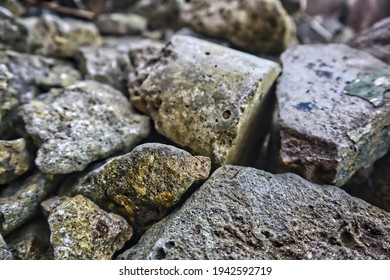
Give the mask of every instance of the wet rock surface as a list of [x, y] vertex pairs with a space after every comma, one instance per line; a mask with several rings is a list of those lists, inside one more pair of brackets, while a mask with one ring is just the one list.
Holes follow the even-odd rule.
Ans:
[[30, 170], [33, 166], [33, 158], [32, 154], [28, 150], [26, 146], [26, 141], [23, 139], [16, 139], [18, 140], [6, 141], [0, 140], [0, 185], [6, 184], [17, 178], [25, 173]]
[[370, 27], [363, 31], [357, 36], [349, 42], [349, 45], [355, 48], [366, 51], [389, 64], [390, 62], [390, 52], [389, 48], [390, 42], [390, 17], [387, 17]]
[[226, 166], [217, 170], [210, 178], [179, 210], [155, 225], [143, 236], [138, 244], [118, 257], [120, 259], [389, 259], [389, 242], [390, 222], [388, 213], [350, 196], [338, 188], [331, 186], [321, 186], [313, 184], [293, 174], [274, 175], [257, 169], [231, 166]]
[[56, 187], [56, 179], [48, 177], [39, 172], [36, 172], [30, 176], [23, 182], [15, 182], [1, 192], [0, 201], [0, 234], [6, 235], [18, 227], [26, 223], [27, 222], [39, 213], [39, 205], [47, 196], [55, 191]]
[[[132, 103], [138, 109], [149, 114], [153, 120], [157, 131], [179, 145], [190, 149], [195, 153], [210, 157], [214, 163], [219, 164], [238, 162], [246, 158], [243, 145], [248, 146], [254, 145], [251, 141], [256, 142], [256, 137], [250, 138], [250, 129], [258, 117], [263, 118], [262, 124], [267, 125], [266, 116], [262, 115], [262, 107], [267, 105], [267, 94], [278, 75], [280, 71], [278, 64], [192, 37], [176, 35], [161, 53], [157, 61], [141, 64], [136, 70], [141, 82], [130, 90]], [[256, 123], [257, 129], [257, 137], [261, 136], [262, 132], [261, 124]]]
[[234, 0], [225, 1], [197, 0], [190, 1], [180, 0], [179, 3], [180, 17], [183, 22], [201, 34], [226, 40], [239, 47], [255, 53], [259, 53], [278, 54], [282, 52], [295, 40], [295, 27], [293, 22], [284, 9], [279, 0], [246, 0], [242, 1]]
[[[341, 187], [360, 167], [367, 167], [386, 153], [390, 146], [389, 132], [390, 114], [390, 103], [388, 97], [384, 96], [383, 106], [378, 107], [357, 96], [350, 96], [346, 94], [345, 87], [359, 81], [359, 74], [366, 74], [385, 69], [386, 64], [364, 52], [358, 51], [343, 45], [316, 45], [312, 46], [299, 46], [291, 48], [282, 55], [284, 70], [277, 87], [277, 95], [280, 114], [281, 138], [281, 156], [284, 163], [306, 178], [315, 182], [333, 184]], [[389, 79], [383, 75], [382, 80]]]
[[48, 216], [48, 221], [51, 232], [50, 240], [53, 247], [55, 260], [70, 260], [74, 259], [95, 260], [110, 259], [117, 250], [123, 247], [124, 243], [132, 237], [132, 229], [123, 218], [115, 214], [105, 212], [88, 199], [80, 195], [71, 198], [67, 197], [54, 197], [42, 203], [42, 207]]
[[138, 146], [129, 153], [112, 159], [98, 169], [91, 172], [80, 180], [74, 187], [72, 191], [73, 194], [81, 194], [89, 198], [103, 208], [125, 216], [137, 231], [142, 231], [165, 216], [170, 208], [176, 204], [193, 183], [207, 179], [211, 168], [211, 163], [209, 158], [201, 156], [194, 156], [183, 150], [168, 145], [148, 143]]
[[108, 84], [121, 91], [126, 92], [128, 77], [129, 73], [133, 71], [128, 54], [125, 50], [122, 50], [117, 47], [110, 47], [107, 46], [103, 47], [85, 47], [80, 49], [77, 54], [79, 63], [79, 68], [85, 78]]
[[38, 168], [44, 173], [63, 174], [83, 170], [89, 163], [108, 156], [126, 147], [134, 146], [149, 133], [149, 119], [134, 112], [130, 104], [124, 96], [118, 91], [109, 86], [92, 81], [84, 81], [63, 89], [53, 90], [20, 107], [19, 113], [26, 124], [26, 130], [34, 139], [36, 144], [40, 147], [35, 162]]

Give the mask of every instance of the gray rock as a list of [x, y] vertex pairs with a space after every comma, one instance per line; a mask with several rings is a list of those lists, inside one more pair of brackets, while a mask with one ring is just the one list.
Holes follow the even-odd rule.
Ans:
[[279, 0], [232, 0], [224, 1], [202, 0], [194, 0], [190, 1], [182, 0], [178, 0], [181, 20], [196, 31], [200, 33], [211, 37], [215, 37], [226, 40], [239, 47], [252, 52], [260, 54], [271, 54], [276, 55], [281, 53], [291, 44], [295, 41], [295, 26], [293, 21], [288, 15]]
[[[219, 164], [244, 162], [252, 153], [251, 147], [259, 146], [259, 140], [266, 130], [268, 109], [270, 105], [268, 92], [280, 72], [280, 67], [276, 63], [234, 50], [188, 36], [175, 35], [165, 49], [161, 51], [157, 60], [152, 50], [151, 60], [138, 59], [135, 64], [138, 81], [130, 84], [131, 101], [136, 108], [143, 112], [147, 112], [153, 120], [157, 131], [179, 145], [190, 149], [194, 153], [210, 157], [213, 163]], [[132, 62], [137, 60], [137, 56], [132, 56]]]
[[349, 42], [349, 45], [355, 48], [366, 51], [389, 64], [390, 64], [390, 47], [389, 49], [390, 41], [390, 17], [388, 17], [380, 21], [363, 31]]
[[74, 69], [70, 63], [63, 60], [50, 58], [11, 51], [0, 51], [0, 63], [6, 65], [13, 77], [10, 81], [10, 87], [16, 91], [19, 102], [24, 103], [30, 101], [35, 97], [41, 93], [40, 87], [46, 89], [50, 87], [64, 87], [74, 82], [74, 80], [78, 79], [79, 73]]
[[133, 71], [127, 52], [121, 50], [116, 47], [82, 47], [77, 53], [79, 68], [85, 78], [108, 84], [124, 92], [126, 92], [129, 73]]
[[115, 252], [123, 247], [126, 241], [130, 239], [132, 235], [132, 229], [123, 218], [115, 214], [105, 212], [88, 199], [80, 195], [71, 198], [67, 197], [54, 197], [42, 203], [43, 210], [47, 212], [51, 235], [50, 240], [54, 250], [54, 260], [96, 260], [111, 259]]
[[[368, 74], [385, 68], [386, 64], [364, 52], [356, 50], [344, 45], [325, 45], [297, 46], [285, 52], [282, 56], [284, 69], [277, 88], [277, 96], [280, 113], [281, 139], [281, 158], [285, 164], [309, 180], [319, 183], [328, 183], [340, 186], [346, 183], [351, 176], [360, 168], [369, 166], [388, 151], [390, 147], [390, 104], [389, 97], [384, 96], [384, 106], [376, 107], [368, 101], [356, 96], [349, 96], [344, 92], [347, 85], [357, 82], [360, 75]], [[375, 82], [370, 86], [381, 86]]]
[[46, 220], [41, 216], [40, 219], [32, 221], [23, 226], [16, 230], [11, 234], [6, 237], [7, 244], [10, 251], [12, 252], [15, 259], [24, 260], [44, 260], [53, 259], [53, 254], [50, 242], [50, 230]]
[[7, 9], [11, 12], [16, 16], [21, 16], [25, 11], [24, 7], [22, 6], [18, 0], [2, 0], [1, 2], [0, 0], [0, 5]]
[[7, 245], [4, 240], [1, 234], [0, 235], [0, 260], [11, 260], [13, 259], [13, 255], [12, 254], [8, 249]]
[[108, 35], [115, 35], [119, 36], [128, 35], [136, 35], [140, 34], [147, 29], [147, 25], [148, 23], [147, 19], [141, 16], [136, 14], [122, 13], [113, 13], [109, 14], [103, 14], [97, 17], [95, 22], [101, 34]]
[[0, 197], [0, 234], [6, 235], [15, 229], [28, 221], [39, 213], [39, 204], [51, 193], [56, 189], [56, 180], [50, 178], [39, 172], [36, 172], [21, 183], [16, 182], [3, 191]]
[[132, 147], [149, 134], [149, 119], [134, 112], [128, 100], [118, 91], [109, 86], [92, 81], [84, 81], [63, 89], [53, 90], [46, 94], [41, 95], [34, 100], [20, 107], [19, 112], [25, 123], [27, 132], [32, 136], [39, 148], [35, 162], [37, 166], [43, 173], [64, 174], [83, 170], [89, 163], [106, 157], [122, 149]]
[[332, 186], [321, 186], [313, 184], [294, 174], [273, 175], [257, 169], [231, 166], [226, 166], [217, 170], [204, 185], [189, 198], [182, 208], [148, 230], [137, 245], [120, 255], [118, 259], [247, 259], [390, 259], [390, 214], [349, 195], [342, 190]]
[[211, 168], [210, 158], [199, 156], [193, 156], [187, 152], [171, 146], [154, 143], [149, 143], [138, 146], [129, 153], [112, 159], [102, 166], [83, 177], [74, 187], [72, 191], [73, 194], [81, 194], [89, 198], [101, 207], [110, 211], [120, 214], [130, 221], [136, 231], [142, 231], [155, 222], [160, 220], [166, 215], [168, 210], [176, 204], [193, 183], [207, 179]]
[[45, 56], [64, 57], [71, 57], [77, 50], [80, 46], [97, 45], [101, 44], [101, 39], [98, 30], [94, 24], [85, 22], [80, 20], [60, 18], [54, 15], [44, 14], [41, 18], [25, 21], [25, 25], [28, 26], [28, 36], [26, 39], [26, 47], [28, 51]]
[[18, 48], [22, 46], [24, 41], [27, 34], [27, 31], [23, 24], [6, 8], [0, 6], [0, 43], [4, 45], [5, 48], [10, 48], [14, 47]]
[[0, 140], [0, 185], [6, 184], [17, 178], [25, 173], [30, 170], [33, 166], [33, 157], [28, 150], [26, 146], [26, 142], [24, 138], [20, 139], [7, 141]]
[[11, 110], [17, 103], [16, 93], [10, 85], [13, 78], [13, 76], [10, 72], [6, 65], [0, 63], [0, 139], [2, 139], [2, 135], [6, 130], [6, 129], [10, 127], [12, 123], [11, 118]]

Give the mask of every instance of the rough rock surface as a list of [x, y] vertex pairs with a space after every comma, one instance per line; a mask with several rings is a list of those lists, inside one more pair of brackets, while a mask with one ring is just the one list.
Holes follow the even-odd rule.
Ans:
[[27, 31], [23, 24], [7, 9], [3, 7], [0, 7], [0, 43], [3, 47], [7, 48], [14, 47], [18, 48], [22, 46], [26, 35]]
[[[158, 132], [183, 147], [190, 148], [194, 153], [210, 157], [215, 164], [236, 163], [245, 160], [248, 156], [246, 152], [252, 153], [249, 148], [257, 145], [267, 123], [265, 114], [270, 105], [268, 92], [280, 72], [280, 67], [276, 63], [234, 50], [188, 36], [174, 35], [169, 45], [160, 52], [160, 58], [146, 62], [141, 59], [136, 67], [139, 83], [131, 83], [130, 91], [132, 104], [141, 111], [146, 112], [151, 116]], [[255, 131], [256, 136], [251, 135], [251, 131]]]
[[132, 110], [131, 105], [122, 93], [109, 86], [92, 81], [84, 81], [63, 89], [53, 90], [46, 94], [41, 95], [34, 100], [20, 107], [20, 114], [26, 124], [26, 130], [34, 139], [39, 148], [35, 163], [43, 173], [64, 174], [83, 170], [89, 163], [108, 156], [122, 149], [134, 146], [149, 133], [149, 117], [139, 115]]
[[56, 189], [56, 180], [47, 177], [41, 173], [36, 172], [26, 179], [19, 187], [19, 183], [15, 182], [6, 189], [2, 191], [0, 198], [0, 234], [6, 235], [32, 218], [39, 212], [39, 204], [51, 193]]
[[225, 1], [203, 0], [195, 0], [189, 1], [183, 0], [179, 0], [180, 17], [183, 22], [201, 34], [226, 40], [239, 47], [257, 53], [278, 54], [284, 51], [295, 39], [295, 27], [293, 22], [284, 9], [279, 0], [229, 0]]
[[41, 216], [40, 219], [31, 221], [14, 232], [6, 237], [7, 244], [9, 249], [12, 253], [15, 259], [24, 260], [45, 260], [52, 259], [53, 257], [52, 249], [50, 243], [50, 230], [46, 220]]
[[374, 56], [390, 64], [390, 17], [382, 20], [371, 27], [363, 31], [355, 38], [349, 42], [349, 45], [355, 48], [363, 50], [368, 52]]
[[183, 150], [169, 145], [148, 143], [138, 146], [128, 154], [111, 159], [104, 165], [88, 174], [75, 185], [72, 191], [73, 194], [81, 194], [89, 198], [103, 208], [120, 214], [128, 219], [136, 231], [142, 231], [153, 223], [163, 218], [171, 207], [175, 205], [194, 182], [207, 179], [211, 168], [210, 158], [199, 156], [194, 156]]
[[148, 23], [147, 19], [139, 15], [135, 14], [112, 13], [110, 14], [103, 14], [98, 17], [95, 22], [101, 34], [108, 35], [115, 35], [119, 36], [124, 35], [136, 35], [140, 34], [147, 29], [147, 25]]
[[41, 88], [46, 89], [50, 87], [63, 87], [72, 84], [76, 80], [79, 74], [75, 72], [70, 63], [59, 59], [54, 59], [41, 56], [22, 53], [6, 50], [8, 51], [0, 51], [0, 63], [6, 66], [13, 77], [10, 81], [10, 86], [16, 91], [18, 99], [22, 103], [28, 102], [41, 93]]
[[349, 195], [337, 187], [315, 185], [294, 174], [273, 175], [257, 169], [231, 166], [226, 166], [217, 170], [204, 185], [189, 198], [182, 208], [148, 230], [139, 243], [119, 256], [120, 259], [294, 259], [390, 259], [390, 214]]
[[0, 63], [0, 139], [3, 139], [2, 134], [7, 128], [11, 126], [11, 110], [17, 103], [16, 93], [10, 85], [13, 77], [6, 65]]
[[13, 259], [13, 255], [12, 254], [8, 249], [7, 245], [4, 240], [1, 234], [0, 235], [0, 260], [11, 260]]
[[50, 239], [54, 250], [54, 260], [69, 260], [73, 259], [80, 260], [96, 260], [111, 259], [114, 253], [123, 247], [126, 241], [130, 239], [132, 235], [132, 229], [123, 218], [116, 214], [108, 213], [101, 209], [88, 199], [80, 195], [71, 198], [67, 197], [54, 197], [42, 203], [43, 210], [47, 212], [51, 235]]
[[19, 139], [15, 140], [7, 141], [0, 140], [0, 185], [8, 183], [13, 180], [22, 175], [31, 169], [33, 165], [33, 157], [27, 149], [26, 145], [26, 141], [23, 139]]
[[109, 84], [119, 90], [126, 92], [128, 76], [133, 70], [127, 52], [121, 50], [115, 47], [85, 47], [80, 49], [77, 53], [79, 64], [79, 68], [86, 79], [91, 79], [102, 83]]
[[21, 16], [24, 12], [25, 11], [24, 7], [20, 4], [18, 0], [1, 0], [0, 3], [0, 5], [4, 7], [14, 14], [16, 16]]
[[[390, 147], [390, 96], [385, 94], [382, 106], [376, 107], [368, 101], [356, 96], [349, 96], [344, 91], [347, 86], [359, 81], [359, 76], [369, 74], [385, 68], [386, 64], [364, 52], [356, 50], [344, 45], [331, 44], [327, 45], [295, 46], [290, 49], [282, 55], [283, 69], [277, 88], [277, 95], [280, 114], [281, 138], [281, 157], [284, 163], [309, 180], [320, 183], [328, 183], [340, 186], [346, 183], [351, 176], [360, 168], [369, 166], [388, 151]], [[383, 77], [375, 80], [371, 86], [382, 86], [378, 82], [389, 78]]]
[[71, 57], [76, 52], [79, 47], [89, 45], [98, 45], [102, 42], [98, 30], [94, 24], [74, 19], [65, 19], [52, 15], [47, 14], [39, 18], [32, 20], [33, 19], [28, 19], [25, 24], [28, 28], [28, 36], [26, 40], [27, 51], [47, 56], [62, 57]]

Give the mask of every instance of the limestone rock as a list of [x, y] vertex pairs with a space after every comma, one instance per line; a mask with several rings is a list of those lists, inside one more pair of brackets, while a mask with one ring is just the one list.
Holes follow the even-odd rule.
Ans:
[[251, 148], [259, 145], [259, 140], [266, 130], [268, 109], [270, 108], [268, 92], [280, 72], [280, 67], [276, 63], [198, 39], [191, 37], [175, 35], [165, 49], [160, 52], [159, 58], [146, 61], [142, 59], [135, 64], [138, 83], [130, 83], [131, 101], [136, 108], [149, 114], [153, 120], [157, 131], [179, 145], [190, 149], [194, 153], [210, 157], [213, 163], [220, 164], [244, 162], [252, 153]]
[[178, 0], [181, 20], [196, 31], [200, 33], [211, 37], [215, 37], [226, 40], [239, 47], [255, 53], [264, 54], [264, 53], [277, 55], [285, 50], [295, 39], [295, 27], [293, 21], [287, 14], [279, 0], [232, 0], [224, 1], [202, 0], [194, 0], [190, 1], [182, 0]]
[[91, 172], [79, 181], [73, 189], [72, 194], [81, 194], [89, 198], [102, 207], [126, 217], [137, 231], [142, 231], [153, 223], [163, 218], [171, 207], [175, 205], [194, 182], [204, 180], [208, 177], [211, 167], [210, 158], [199, 156], [194, 156], [183, 150], [168, 145], [153, 143], [149, 143], [138, 146], [129, 153], [112, 159], [100, 168]]
[[90, 163], [96, 160], [104, 158], [122, 149], [134, 146], [149, 133], [149, 119], [134, 112], [128, 100], [118, 91], [109, 86], [92, 81], [83, 81], [63, 89], [53, 90], [46, 94], [41, 95], [34, 100], [20, 107], [20, 114], [26, 124], [26, 130], [34, 139], [39, 148], [35, 162], [37, 166], [43, 173], [64, 174], [82, 170]]
[[45, 260], [52, 259], [53, 257], [52, 249], [50, 243], [50, 230], [46, 220], [41, 216], [40, 219], [32, 221], [23, 226], [16, 230], [11, 234], [6, 237], [7, 244], [10, 251], [12, 252], [15, 259], [24, 260]]
[[16, 92], [11, 88], [10, 84], [13, 78], [13, 76], [10, 72], [6, 65], [0, 63], [0, 139], [2, 139], [2, 134], [7, 128], [11, 126], [11, 110], [17, 103]]
[[105, 212], [88, 199], [80, 195], [71, 198], [67, 197], [54, 197], [42, 203], [43, 210], [47, 212], [51, 235], [50, 239], [54, 250], [54, 260], [97, 260], [110, 259], [117, 250], [121, 249], [124, 245], [132, 236], [132, 229], [123, 218], [115, 214]]
[[97, 81], [102, 83], [109, 84], [117, 89], [125, 92], [127, 87], [127, 81], [129, 73], [133, 71], [127, 52], [122, 51], [115, 47], [83, 47], [78, 51], [77, 55], [79, 63], [79, 68], [85, 78]]
[[0, 140], [0, 185], [6, 184], [30, 170], [33, 166], [33, 157], [27, 149], [25, 139], [21, 138], [21, 139], [6, 141]]
[[147, 29], [147, 19], [137, 14], [112, 13], [110, 14], [103, 14], [98, 17], [95, 22], [101, 34], [108, 35], [115, 35], [119, 36], [128, 35], [135, 35], [140, 34]]
[[13, 258], [13, 257], [12, 253], [8, 250], [7, 245], [4, 240], [1, 234], [0, 235], [0, 260], [12, 260]]
[[[389, 96], [384, 95], [383, 106], [376, 107], [368, 101], [356, 96], [349, 96], [344, 91], [349, 84], [359, 82], [358, 77], [362, 75], [370, 75], [386, 68], [386, 64], [364, 52], [356, 50], [344, 45], [331, 44], [327, 45], [297, 46], [290, 49], [282, 55], [284, 69], [277, 88], [277, 95], [280, 114], [281, 138], [281, 158], [286, 165], [313, 182], [334, 184], [338, 186], [345, 184], [348, 180], [358, 169], [372, 165], [374, 161], [384, 155], [390, 149], [390, 103]], [[371, 86], [380, 86], [378, 82], [374, 81]]]
[[363, 50], [368, 52], [374, 56], [390, 64], [390, 47], [389, 49], [390, 41], [390, 17], [388, 17], [380, 21], [371, 27], [363, 31], [357, 36], [349, 42], [349, 45], [355, 48]]
[[5, 45], [3, 47], [10, 48], [14, 47], [18, 48], [22, 46], [25, 38], [27, 34], [27, 31], [23, 24], [7, 9], [3, 7], [0, 7], [0, 43]]
[[101, 39], [98, 30], [94, 24], [85, 22], [80, 20], [60, 18], [56, 16], [47, 14], [40, 18], [26, 22], [29, 30], [27, 40], [26, 38], [27, 50], [30, 52], [47, 56], [62, 57], [72, 57], [79, 47], [89, 45], [98, 45], [101, 43]]
[[0, 197], [0, 234], [6, 235], [32, 218], [39, 212], [39, 205], [49, 194], [55, 190], [57, 181], [47, 177], [40, 172], [36, 172], [29, 177], [19, 186], [19, 182], [16, 182], [3, 191]]
[[313, 184], [294, 174], [273, 175], [257, 169], [231, 166], [226, 166], [215, 171], [208, 181], [195, 192], [179, 210], [148, 230], [137, 245], [120, 255], [119, 259], [246, 259], [390, 259], [390, 214], [366, 203], [362, 200], [351, 197], [342, 190], [333, 186], [321, 186]]

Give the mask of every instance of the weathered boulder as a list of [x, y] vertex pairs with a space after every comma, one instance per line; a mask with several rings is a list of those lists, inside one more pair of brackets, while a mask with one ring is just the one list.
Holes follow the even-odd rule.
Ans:
[[50, 178], [39, 172], [36, 172], [26, 179], [23, 183], [15, 182], [2, 192], [0, 198], [0, 234], [6, 235], [18, 227], [24, 224], [39, 213], [39, 205], [44, 199], [56, 189], [56, 181], [54, 178]]
[[166, 215], [168, 210], [178, 202], [183, 194], [188, 190], [193, 183], [207, 179], [211, 168], [210, 158], [199, 156], [194, 156], [183, 150], [168, 145], [153, 143], [148, 143], [136, 147], [129, 153], [112, 159], [98, 169], [91, 172], [84, 177], [73, 187], [72, 194], [81, 194], [89, 198], [101, 207], [110, 211], [120, 214], [130, 221], [136, 231], [142, 231], [155, 222], [160, 220]]
[[182, 207], [164, 220], [150, 228], [136, 245], [120, 255], [118, 259], [238, 259], [386, 259], [390, 259], [390, 214], [349, 195], [337, 187], [315, 185], [294, 174], [273, 175], [257, 169], [232, 166], [226, 166], [215, 171], [208, 181], [190, 197]]
[[12, 254], [8, 249], [8, 247], [3, 238], [1, 234], [0, 235], [0, 260], [11, 260], [13, 259], [13, 255]]
[[215, 37], [226, 40], [239, 47], [252, 52], [260, 54], [264, 53], [277, 55], [284, 51], [287, 47], [295, 41], [295, 28], [293, 20], [289, 17], [279, 0], [232, 0], [224, 1], [202, 0], [194, 0], [190, 1], [182, 0], [178, 0], [181, 20], [196, 31], [200, 33], [211, 37]]
[[51, 232], [50, 242], [53, 247], [55, 260], [98, 260], [111, 259], [114, 253], [123, 247], [126, 241], [130, 239], [132, 235], [132, 229], [123, 218], [116, 214], [108, 213], [101, 209], [88, 199], [80, 195], [71, 198], [67, 197], [55, 197], [43, 202], [42, 207], [48, 217], [48, 221]]
[[12, 140], [8, 141], [0, 140], [0, 185], [6, 184], [10, 182], [30, 170], [33, 166], [33, 157], [26, 147], [26, 143], [25, 139], [21, 138], [22, 139]]
[[128, 35], [136, 35], [140, 34], [147, 29], [147, 25], [148, 23], [147, 19], [141, 16], [136, 14], [122, 13], [113, 13], [109, 14], [103, 14], [97, 17], [95, 23], [101, 34], [108, 35], [115, 35], [119, 36]]
[[24, 260], [45, 260], [52, 259], [53, 257], [52, 249], [50, 243], [50, 230], [46, 220], [42, 216], [38, 220], [34, 220], [22, 226], [7, 236], [6, 239], [9, 249], [12, 253], [15, 259]]
[[138, 81], [130, 84], [131, 101], [136, 108], [150, 115], [154, 122], [157, 131], [179, 145], [188, 148], [194, 153], [210, 157], [213, 163], [218, 164], [245, 162], [253, 153], [251, 148], [258, 146], [268, 124], [267, 117], [270, 106], [269, 101], [271, 97], [268, 93], [280, 71], [279, 64], [195, 38], [181, 35], [175, 35], [167, 46], [156, 57], [154, 48], [150, 55], [151, 59], [146, 61], [140, 56], [132, 56]]
[[319, 183], [326, 183], [341, 186], [360, 168], [370, 166], [390, 149], [390, 98], [384, 93], [390, 84], [388, 80], [390, 71], [385, 69], [386, 64], [364, 52], [356, 50], [344, 45], [329, 44], [325, 45], [296, 46], [288, 50], [282, 55], [283, 69], [277, 88], [277, 94], [280, 116], [281, 138], [281, 158], [285, 164], [309, 180]]
[[74, 19], [66, 18], [61, 18], [53, 15], [45, 14], [41, 18], [24, 20], [28, 30], [28, 35], [26, 39], [26, 50], [30, 52], [46, 56], [63, 57], [72, 57], [79, 47], [89, 45], [97, 45], [101, 44], [101, 39], [98, 30], [94, 24]]
[[126, 97], [120, 92], [109, 86], [92, 81], [83, 81], [66, 88], [54, 90], [39, 96], [34, 100], [20, 107], [19, 112], [25, 123], [27, 132], [32, 136], [39, 148], [35, 162], [37, 166], [43, 173], [64, 174], [82, 170], [90, 163], [96, 160], [104, 158], [122, 149], [134, 146], [149, 134], [149, 118], [135, 113]]
[[390, 64], [390, 17], [387, 17], [370, 27], [364, 30], [357, 36], [350, 41], [349, 44], [351, 47], [366, 51], [389, 64]]
[[10, 86], [13, 76], [10, 72], [6, 65], [0, 63], [0, 139], [2, 139], [2, 135], [6, 130], [6, 129], [10, 127], [12, 122], [11, 119], [11, 110], [17, 103], [17, 96], [15, 90]]
[[85, 78], [108, 84], [121, 91], [126, 92], [128, 77], [129, 73], [133, 71], [127, 52], [121, 50], [116, 47], [82, 47], [77, 53], [78, 62], [80, 71], [82, 72]]

